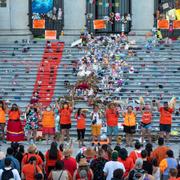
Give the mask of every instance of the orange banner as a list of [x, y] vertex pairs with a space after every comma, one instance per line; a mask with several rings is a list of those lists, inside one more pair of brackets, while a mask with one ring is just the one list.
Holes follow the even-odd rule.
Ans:
[[57, 31], [55, 30], [46, 30], [45, 33], [45, 39], [49, 40], [53, 40], [56, 39]]
[[180, 20], [174, 20], [173, 23], [173, 29], [180, 29]]
[[106, 28], [106, 24], [105, 20], [95, 20], [93, 21], [94, 27], [94, 29], [105, 29]]
[[157, 22], [158, 25], [158, 28], [161, 29], [169, 29], [169, 21], [164, 19], [162, 20], [158, 20], [158, 24]]
[[36, 29], [45, 29], [45, 20], [39, 20], [35, 19], [34, 21], [33, 19], [33, 28]]

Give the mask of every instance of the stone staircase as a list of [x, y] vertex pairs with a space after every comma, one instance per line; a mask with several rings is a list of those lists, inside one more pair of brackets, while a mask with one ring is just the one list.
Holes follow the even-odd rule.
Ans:
[[[180, 43], [178, 41], [169, 46], [162, 45], [158, 48], [153, 49], [149, 51], [144, 48], [144, 42], [138, 42], [138, 49], [134, 49], [137, 55], [134, 57], [128, 58], [127, 62], [134, 67], [136, 73], [130, 74], [126, 74], [125, 84], [121, 90], [121, 92], [115, 93], [114, 91], [113, 96], [121, 97], [122, 100], [130, 97], [135, 100], [142, 96], [147, 100], [157, 99], [163, 97], [161, 101], [169, 101], [173, 95], [177, 97], [177, 104], [176, 111], [179, 112], [180, 104]], [[45, 45], [44, 41], [34, 43], [32, 42], [26, 47], [29, 47], [28, 52], [24, 53], [22, 51], [25, 46], [20, 43], [12, 43], [0, 42], [0, 98], [7, 100], [11, 103], [17, 103], [24, 112], [26, 106], [29, 102], [32, 95], [38, 67], [39, 66]], [[63, 56], [58, 72], [56, 87], [54, 94], [54, 99], [68, 94], [67, 90], [64, 85], [64, 81], [68, 80], [72, 85], [77, 81], [77, 77], [72, 74], [72, 67], [71, 60], [77, 60], [85, 54], [83, 50], [74, 48], [70, 48], [70, 45], [65, 45]], [[173, 113], [173, 125], [172, 129], [180, 132], [180, 117], [177, 113]], [[153, 126], [152, 131], [157, 132], [158, 131], [159, 113], [154, 110]], [[88, 107], [87, 103], [83, 100], [79, 100], [75, 102], [75, 108], [74, 113], [79, 107], [88, 108], [90, 112], [93, 107]], [[76, 138], [76, 124], [73, 113], [72, 118], [72, 124], [71, 135]], [[90, 120], [88, 115], [87, 120], [87, 129], [86, 134], [89, 135], [91, 130], [90, 125]], [[173, 136], [171, 140], [179, 140], [179, 136]], [[120, 116], [119, 121], [121, 122], [124, 120]], [[140, 121], [140, 114], [138, 114], [138, 121]], [[123, 135], [122, 129], [119, 134]], [[139, 133], [137, 133], [138, 137]]]

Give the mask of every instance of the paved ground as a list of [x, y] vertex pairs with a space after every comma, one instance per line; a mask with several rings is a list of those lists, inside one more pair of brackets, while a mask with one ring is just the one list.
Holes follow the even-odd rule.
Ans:
[[[180, 143], [169, 143], [168, 145], [174, 152], [176, 159], [180, 154]], [[39, 150], [40, 150], [44, 153], [49, 149], [50, 145], [47, 145], [46, 142], [42, 141], [44, 142], [37, 142], [36, 144]], [[79, 151], [78, 144], [76, 140], [73, 140], [73, 155], [75, 156]], [[10, 143], [5, 143], [7, 144], [3, 144], [0, 146], [0, 150], [6, 152], [7, 147], [11, 146], [10, 145]], [[29, 144], [26, 142], [21, 143], [24, 144], [25, 148], [26, 150], [30, 144]], [[89, 142], [85, 142], [86, 147], [90, 147], [91, 145], [90, 140]], [[153, 147], [157, 147], [157, 144], [153, 143]], [[127, 148], [129, 152], [134, 148]], [[116, 143], [112, 144], [113, 149], [115, 145], [115, 144]], [[124, 144], [122, 144], [122, 147], [124, 147]]]

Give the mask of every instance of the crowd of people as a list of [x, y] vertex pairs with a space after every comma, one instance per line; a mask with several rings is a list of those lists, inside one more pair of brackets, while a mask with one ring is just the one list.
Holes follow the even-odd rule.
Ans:
[[73, 143], [66, 146], [62, 144], [58, 145], [56, 141], [52, 142], [49, 149], [44, 153], [34, 145], [30, 145], [25, 151], [24, 145], [14, 142], [8, 147], [6, 153], [0, 150], [0, 179], [5, 180], [13, 179], [18, 180], [22, 179], [29, 180], [41, 180], [45, 179], [52, 180], [120, 180], [135, 180], [139, 179], [144, 180], [144, 179], [151, 180], [176, 180], [180, 178], [180, 157], [176, 158], [174, 157], [174, 153], [172, 149], [164, 144], [164, 139], [160, 137], [158, 140], [158, 146], [154, 149], [152, 144], [148, 143], [144, 146], [138, 141], [135, 142], [133, 150], [128, 153], [127, 149], [117, 144], [113, 149], [111, 145], [104, 144], [95, 148], [91, 147], [82, 147], [77, 154], [73, 157]]

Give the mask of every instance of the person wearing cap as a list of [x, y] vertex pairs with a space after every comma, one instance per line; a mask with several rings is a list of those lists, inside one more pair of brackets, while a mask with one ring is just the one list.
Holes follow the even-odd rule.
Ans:
[[169, 106], [168, 102], [164, 102], [164, 104], [161, 108], [160, 103], [159, 101], [157, 104], [158, 105], [158, 109], [160, 113], [160, 136], [164, 138], [166, 138], [167, 142], [169, 141], [169, 135], [171, 131], [172, 119], [172, 113], [173, 113], [175, 108], [175, 104], [174, 103], [172, 107], [169, 107]]
[[118, 123], [119, 113], [114, 103], [111, 102], [108, 106], [108, 108], [106, 110], [105, 115], [107, 123], [107, 135], [109, 138], [109, 144], [111, 144], [112, 140], [112, 135], [116, 136], [117, 138], [118, 134]]
[[24, 154], [22, 161], [22, 169], [23, 167], [23, 166], [29, 162], [30, 157], [34, 156], [35, 158], [36, 156], [36, 161], [38, 166], [42, 169], [43, 167], [43, 161], [40, 156], [41, 155], [39, 155], [36, 153], [37, 149], [38, 148], [34, 145], [30, 145], [28, 148], [27, 153]]
[[75, 171], [77, 168], [77, 166], [76, 159], [71, 156], [72, 152], [72, 150], [68, 148], [66, 150], [65, 148], [63, 152], [64, 158], [63, 160], [64, 164], [64, 169], [68, 170], [70, 173], [73, 178], [73, 175]]
[[146, 104], [145, 106], [141, 105], [140, 108], [142, 116], [141, 119], [141, 131], [142, 135], [141, 139], [142, 141], [142, 145], [144, 142], [144, 138], [147, 136], [149, 142], [151, 143], [151, 129], [152, 125], [151, 127], [152, 119], [152, 109], [150, 105]]
[[158, 140], [158, 147], [154, 149], [152, 153], [151, 154], [151, 159], [157, 159], [157, 164], [159, 165], [161, 161], [165, 158], [166, 158], [167, 152], [170, 148], [168, 146], [164, 145], [164, 138], [160, 137]]
[[118, 162], [118, 153], [117, 151], [113, 151], [112, 154], [111, 159], [113, 160], [108, 161], [105, 165], [104, 169], [103, 169], [105, 177], [106, 175], [106, 180], [111, 180], [112, 177], [113, 179], [113, 172], [117, 169], [122, 169], [124, 174], [126, 170], [125, 171], [124, 165], [120, 162]]
[[131, 146], [132, 148], [133, 144], [133, 134], [135, 134], [136, 130], [136, 112], [133, 111], [133, 107], [132, 106], [128, 106], [127, 108], [127, 112], [123, 112], [122, 115], [124, 119], [124, 124], [123, 122], [124, 130], [125, 134], [126, 132], [126, 144], [127, 146]]
[[73, 180], [85, 179], [89, 180], [93, 180], [93, 173], [89, 166], [89, 164], [86, 159], [87, 158], [81, 158], [78, 164], [78, 168], [79, 169], [75, 170], [73, 177]]

